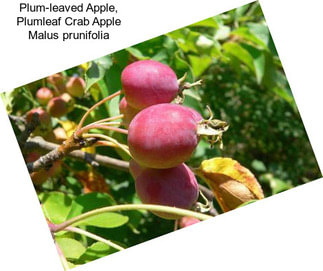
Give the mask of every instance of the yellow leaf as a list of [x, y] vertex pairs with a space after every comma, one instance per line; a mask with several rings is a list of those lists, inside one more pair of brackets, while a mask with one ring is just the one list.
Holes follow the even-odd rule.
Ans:
[[96, 153], [96, 148], [93, 146], [88, 146], [90, 147], [82, 148], [82, 151], [87, 153], [94, 154]]
[[84, 70], [85, 73], [87, 71], [89, 67], [89, 63], [87, 61], [86, 63], [80, 64], [79, 67]]
[[265, 198], [261, 187], [257, 180], [250, 170], [244, 167], [238, 162], [230, 158], [213, 158], [202, 162], [200, 166], [195, 172], [206, 182], [213, 192], [217, 200], [224, 212], [237, 208], [240, 205], [251, 200], [255, 200]]
[[77, 128], [77, 124], [74, 122], [69, 120], [63, 121], [59, 120], [58, 122], [59, 122], [65, 131], [67, 135], [67, 137], [70, 137], [76, 129]]

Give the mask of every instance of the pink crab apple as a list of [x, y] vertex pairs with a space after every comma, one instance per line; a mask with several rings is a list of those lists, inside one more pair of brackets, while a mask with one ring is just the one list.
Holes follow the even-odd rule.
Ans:
[[[143, 203], [148, 204], [164, 205], [174, 207], [186, 209], [191, 209], [194, 203], [196, 203], [199, 193], [199, 187], [193, 172], [183, 163], [173, 168], [161, 169], [143, 168], [140, 174], [136, 177], [135, 182], [136, 192]], [[167, 219], [177, 219], [179, 216], [162, 212], [152, 212], [158, 216]]]
[[68, 113], [68, 107], [66, 102], [60, 97], [54, 97], [48, 102], [47, 109], [49, 113], [52, 117], [54, 117], [58, 118]]
[[127, 66], [122, 72], [121, 77], [122, 88], [125, 94], [127, 101], [133, 108], [142, 109], [155, 104], [168, 103], [172, 101], [177, 95], [179, 91], [179, 86], [176, 75], [170, 67], [157, 61], [151, 60], [140, 60], [142, 61], [137, 61]]
[[39, 89], [38, 89], [36, 93], [36, 98], [38, 102], [42, 105], [46, 105], [50, 99], [54, 96], [52, 91], [49, 88], [43, 87]]
[[120, 102], [119, 105], [119, 109], [120, 113], [124, 115], [122, 121], [122, 125], [128, 128], [129, 125], [131, 121], [140, 110], [134, 108], [130, 106], [127, 102], [125, 97], [123, 97]]
[[157, 104], [149, 107], [139, 112], [131, 122], [128, 131], [128, 143], [130, 152], [134, 160], [142, 166], [153, 168], [169, 168], [174, 167], [189, 159], [198, 144], [199, 138], [197, 130], [198, 124], [197, 112], [193, 114], [193, 109], [185, 107], [181, 105], [173, 104]]
[[86, 84], [83, 78], [79, 77], [71, 77], [67, 83], [66, 85], [66, 89], [67, 91], [71, 96], [79, 98], [83, 96], [84, 94]]

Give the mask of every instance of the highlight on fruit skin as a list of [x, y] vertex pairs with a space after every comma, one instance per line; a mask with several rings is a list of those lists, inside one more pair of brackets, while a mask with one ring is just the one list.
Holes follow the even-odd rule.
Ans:
[[133, 108], [139, 109], [143, 109], [154, 104], [167, 103], [171, 102], [177, 95], [179, 91], [179, 86], [175, 72], [168, 66], [157, 61], [151, 60], [140, 60], [142, 61], [137, 61], [127, 66], [123, 71], [121, 75], [122, 90], [124, 91], [127, 101]]
[[43, 87], [39, 89], [38, 89], [36, 93], [36, 98], [38, 102], [42, 105], [46, 105], [49, 101], [54, 96], [52, 91], [49, 88]]
[[66, 84], [66, 89], [67, 91], [71, 96], [79, 98], [83, 96], [84, 94], [86, 84], [83, 78], [76, 76], [72, 77], [71, 77]]
[[72, 111], [73, 111], [75, 103], [75, 99], [68, 93], [63, 93], [63, 94], [59, 96], [66, 102], [67, 107], [67, 111], [68, 113]]
[[[194, 173], [183, 163], [173, 168], [161, 169], [144, 168], [140, 174], [135, 179], [136, 192], [143, 203], [163, 205], [187, 209], [191, 209], [198, 199], [199, 193], [199, 187]], [[165, 219], [178, 219], [179, 216], [172, 214], [160, 212], [152, 212], [156, 215]]]
[[188, 160], [197, 146], [199, 139], [197, 132], [197, 124], [196, 117], [192, 113], [193, 109], [189, 109], [181, 105], [173, 104], [158, 104], [149, 107], [139, 112], [131, 122], [128, 131], [128, 143], [130, 152], [136, 162], [145, 167], [156, 168], [167, 168], [174, 167]]
[[120, 114], [122, 114], [124, 115], [122, 119], [122, 125], [126, 128], [128, 128], [130, 123], [132, 120], [140, 110], [134, 108], [130, 106], [127, 102], [126, 98], [124, 96], [119, 103], [119, 108]]
[[217, 157], [215, 158], [203, 161], [198, 169], [194, 172], [206, 182], [213, 192], [222, 210], [225, 212], [232, 210], [238, 207], [242, 204], [254, 200], [264, 199], [264, 194], [259, 183], [250, 170], [242, 166], [238, 161], [228, 158]]

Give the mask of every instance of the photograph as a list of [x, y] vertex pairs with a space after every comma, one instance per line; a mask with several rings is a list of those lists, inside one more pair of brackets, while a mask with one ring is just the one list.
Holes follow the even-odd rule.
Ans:
[[322, 176], [280, 59], [259, 2], [248, 4], [101, 57], [0, 94], [29, 173], [26, 182], [32, 182], [59, 256], [65, 270], [81, 265], [203, 221], [312, 181]]

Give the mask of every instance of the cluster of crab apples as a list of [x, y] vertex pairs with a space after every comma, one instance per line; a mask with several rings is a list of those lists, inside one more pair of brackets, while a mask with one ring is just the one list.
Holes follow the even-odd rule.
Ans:
[[[132, 159], [130, 163], [130, 171], [135, 181], [136, 192], [143, 203], [163, 205], [187, 209], [191, 209], [197, 201], [199, 194], [199, 187], [193, 171], [184, 163], [190, 158], [199, 141], [198, 126], [203, 122], [203, 118], [198, 112], [191, 108], [171, 102], [179, 95], [181, 90], [180, 83], [174, 72], [169, 66], [153, 60], [142, 60], [130, 64], [123, 70], [121, 79], [124, 96], [120, 103], [120, 111], [124, 116], [123, 125], [128, 127], [128, 144]], [[177, 216], [159, 212], [155, 212], [156, 215], [166, 219], [177, 219]]]
[[[43, 137], [48, 141], [60, 144], [67, 139], [66, 131], [61, 127], [52, 128], [52, 117], [59, 118], [69, 113], [74, 109], [75, 99], [83, 96], [85, 91], [85, 82], [80, 76], [67, 77], [59, 73], [46, 77], [46, 85], [40, 88], [35, 93], [35, 98], [39, 105], [26, 113], [26, 122], [29, 123], [31, 122], [35, 113], [38, 113], [39, 124], [32, 134], [36, 136], [38, 135]], [[31, 173], [31, 179], [35, 185], [39, 185], [45, 182], [50, 177], [54, 176], [59, 171], [60, 165], [60, 161], [54, 162], [52, 167], [47, 170], [43, 169], [37, 172]], [[35, 151], [28, 154], [25, 158], [27, 162], [33, 162], [41, 156], [41, 154]]]

